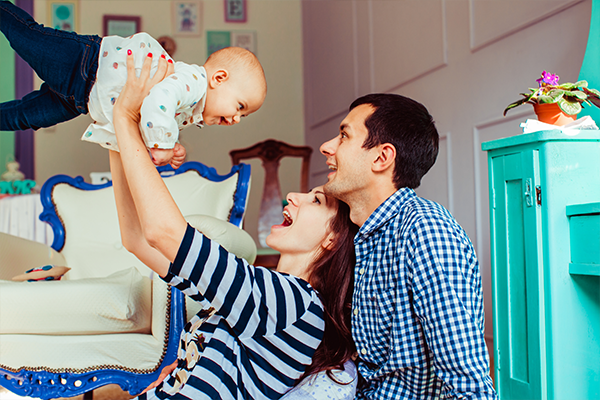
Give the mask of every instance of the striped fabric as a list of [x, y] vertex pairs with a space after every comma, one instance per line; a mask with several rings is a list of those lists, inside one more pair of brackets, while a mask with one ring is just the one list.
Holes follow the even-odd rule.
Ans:
[[434, 202], [417, 197], [412, 189], [404, 188], [399, 190], [378, 207], [363, 225], [355, 238], [356, 261], [352, 321], [352, 332], [359, 355], [358, 370], [365, 380], [357, 393], [358, 399], [437, 399], [441, 398], [492, 399], [496, 397], [490, 376], [487, 350], [484, 339], [484, 321], [483, 296], [479, 266], [472, 244], [464, 231], [445, 208]]
[[291, 388], [310, 363], [313, 354], [322, 339], [324, 329], [323, 308], [316, 292], [304, 281], [298, 278], [247, 264], [245, 260], [239, 259], [188, 225], [182, 244], [165, 280], [195, 300], [202, 303], [204, 307], [186, 326], [181, 336], [177, 367], [169, 377], [153, 391], [147, 393], [146, 398], [200, 399], [277, 399]]

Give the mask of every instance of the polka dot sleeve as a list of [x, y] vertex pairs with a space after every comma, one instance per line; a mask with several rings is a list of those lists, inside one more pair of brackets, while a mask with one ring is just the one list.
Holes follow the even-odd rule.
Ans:
[[193, 109], [207, 91], [206, 78], [204, 70], [196, 65], [191, 65], [178, 62], [175, 66], [175, 73], [166, 78], [152, 89], [142, 105], [140, 125], [145, 142], [148, 148], [172, 149], [178, 140], [179, 127], [174, 115], [182, 112]]

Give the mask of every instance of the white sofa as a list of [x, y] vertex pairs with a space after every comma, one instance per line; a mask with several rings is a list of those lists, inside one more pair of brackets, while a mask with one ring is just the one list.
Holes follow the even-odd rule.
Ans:
[[[44, 398], [71, 397], [110, 383], [116, 383], [133, 395], [137, 394], [157, 378], [162, 368], [175, 360], [179, 334], [185, 323], [199, 310], [196, 303], [186, 300], [181, 292], [168, 286], [122, 246], [111, 184], [89, 185], [80, 178], [72, 178], [61, 175], [49, 179], [42, 188], [41, 196], [45, 212], [39, 217], [52, 225], [55, 237], [51, 248], [42, 244], [0, 233], [0, 385], [20, 395]], [[221, 175], [199, 163], [187, 162], [174, 173], [168, 168], [159, 168], [165, 174], [173, 174], [164, 179], [180, 209], [191, 224], [235, 254], [253, 263], [256, 254], [256, 247], [251, 237], [240, 228], [249, 192], [250, 169], [248, 165], [235, 166], [229, 174]], [[29, 282], [11, 282], [11, 277], [47, 264], [72, 268], [61, 281]]]

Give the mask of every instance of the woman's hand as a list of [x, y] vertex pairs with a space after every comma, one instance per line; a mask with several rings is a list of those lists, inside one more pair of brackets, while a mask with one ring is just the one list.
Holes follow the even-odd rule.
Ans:
[[146, 388], [141, 394], [145, 393], [150, 390], [158, 386], [167, 376], [171, 374], [172, 371], [176, 368], [178, 361], [176, 360], [175, 362], [168, 366], [164, 367], [160, 374], [158, 379]]
[[163, 56], [159, 59], [158, 68], [154, 76], [150, 79], [150, 73], [153, 54], [149, 53], [144, 61], [140, 75], [138, 78], [135, 71], [134, 58], [130, 50], [128, 50], [127, 63], [127, 81], [116, 101], [113, 112], [113, 119], [126, 119], [134, 121], [138, 124], [140, 118], [139, 113], [142, 103], [152, 87], [174, 72], [174, 66], [172, 61], [167, 62], [166, 58]]

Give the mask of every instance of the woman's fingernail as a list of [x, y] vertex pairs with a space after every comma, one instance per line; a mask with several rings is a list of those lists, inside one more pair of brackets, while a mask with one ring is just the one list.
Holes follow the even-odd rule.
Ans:
[[132, 50], [130, 49], [128, 49], [127, 52], [128, 55], [132, 55]]
[[147, 57], [148, 56], [149, 57], [153, 57], [153, 54], [152, 53], [148, 53]]
[[166, 59], [166, 57], [163, 53], [163, 55], [161, 55], [161, 58]]
[[170, 59], [167, 61], [172, 64], [174, 62], [172, 61], [174, 60]]

